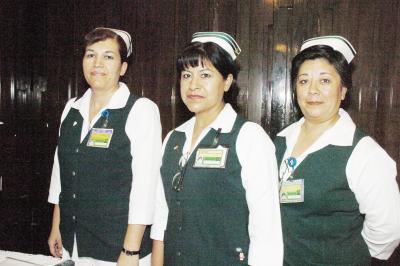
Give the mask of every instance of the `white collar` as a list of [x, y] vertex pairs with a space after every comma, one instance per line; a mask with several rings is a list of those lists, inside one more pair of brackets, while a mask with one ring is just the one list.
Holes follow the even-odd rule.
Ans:
[[[108, 103], [103, 109], [119, 109], [125, 107], [127, 101], [130, 94], [130, 92], [128, 88], [125, 83], [121, 82], [119, 82], [119, 87], [111, 97], [110, 101]], [[90, 100], [92, 93], [92, 92], [91, 88], [87, 89], [83, 96], [77, 100], [72, 104], [72, 108], [82, 111], [82, 108], [88, 107], [90, 102]]]
[[[339, 113], [340, 118], [335, 124], [334, 126], [324, 132], [320, 137], [309, 149], [308, 153], [321, 149], [327, 145], [346, 146], [352, 146], [354, 134], [356, 127], [354, 123], [351, 118], [346, 111], [340, 108]], [[288, 149], [292, 150], [297, 140], [298, 136], [300, 132], [301, 126], [304, 122], [304, 117], [298, 121], [288, 127], [276, 135], [283, 137], [286, 137], [286, 142]]]
[[[232, 130], [237, 114], [230, 104], [226, 103], [222, 111], [218, 114], [217, 118], [207, 127], [208, 129], [212, 128], [216, 130], [220, 129], [221, 127], [221, 133], [228, 133]], [[184, 132], [188, 133], [193, 131], [194, 126], [196, 119], [194, 115], [193, 117], [178, 127], [177, 126], [176, 131]]]

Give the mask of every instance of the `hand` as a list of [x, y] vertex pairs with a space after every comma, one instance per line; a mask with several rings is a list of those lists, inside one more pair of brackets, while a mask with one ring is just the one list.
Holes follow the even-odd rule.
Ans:
[[51, 255], [52, 255], [55, 257], [61, 258], [62, 256], [62, 243], [61, 234], [59, 228], [52, 228], [50, 235], [48, 239], [48, 243]]
[[117, 266], [139, 266], [139, 255], [137, 255], [129, 256], [124, 253], [121, 252], [120, 256], [119, 257], [117, 262]]

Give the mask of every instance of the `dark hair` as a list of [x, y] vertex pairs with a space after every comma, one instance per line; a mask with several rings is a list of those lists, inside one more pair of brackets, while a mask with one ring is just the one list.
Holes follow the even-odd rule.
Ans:
[[119, 35], [112, 31], [108, 29], [102, 28], [96, 28], [90, 32], [85, 35], [84, 42], [84, 46], [85, 48], [93, 44], [101, 41], [105, 41], [107, 39], [113, 39], [117, 41], [119, 47], [119, 51], [121, 59], [121, 62], [128, 62], [127, 53], [127, 48], [125, 43], [121, 37]]
[[345, 87], [350, 91], [352, 87], [352, 64], [349, 64], [341, 53], [333, 49], [332, 47], [324, 45], [315, 45], [317, 46], [312, 46], [302, 51], [294, 57], [292, 61], [291, 76], [291, 85], [295, 92], [296, 81], [300, 67], [304, 61], [308, 60], [312, 60], [321, 58], [325, 59], [335, 68], [339, 75], [341, 80], [341, 85]]
[[237, 77], [240, 70], [240, 67], [236, 60], [233, 60], [231, 56], [223, 49], [217, 45], [211, 42], [203, 43], [195, 42], [191, 43], [184, 48], [182, 53], [177, 58], [176, 64], [177, 74], [177, 79], [176, 84], [179, 92], [180, 88], [180, 79], [182, 71], [190, 67], [195, 67], [204, 64], [204, 61], [208, 61], [212, 63], [222, 76], [225, 81], [230, 73], [233, 75], [233, 80], [229, 90], [224, 93], [224, 102], [232, 104], [234, 106], [236, 106], [236, 98], [238, 94], [239, 90], [237, 83]]

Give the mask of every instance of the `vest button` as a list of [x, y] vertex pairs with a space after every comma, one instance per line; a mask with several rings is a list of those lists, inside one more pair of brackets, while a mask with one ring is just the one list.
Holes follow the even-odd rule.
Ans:
[[75, 152], [76, 151], [77, 154], [79, 152], [79, 148], [76, 148]]
[[76, 194], [74, 194], [71, 196], [75, 199], [76, 198]]
[[72, 219], [75, 220], [76, 220], [76, 216], [72, 216]]
[[182, 230], [182, 226], [179, 226], [178, 229], [180, 232]]
[[179, 207], [181, 202], [180, 203], [179, 199], [177, 202], [176, 200], [176, 203]]
[[76, 172], [74, 171], [72, 171], [72, 176], [76, 176]]
[[181, 252], [178, 251], [177, 254], [177, 256], [181, 256]]

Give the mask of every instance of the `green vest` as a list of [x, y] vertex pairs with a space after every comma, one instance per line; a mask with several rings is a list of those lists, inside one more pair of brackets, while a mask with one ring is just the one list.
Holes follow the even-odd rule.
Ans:
[[[213, 265], [247, 265], [247, 260], [249, 244], [248, 223], [249, 213], [241, 177], [241, 166], [237, 156], [236, 147], [236, 140], [241, 127], [245, 123], [244, 119], [238, 116], [230, 133], [220, 133], [219, 138], [219, 145], [229, 147], [225, 169], [201, 168], [193, 168], [196, 153], [199, 147], [210, 147], [217, 133], [215, 129], [210, 130], [192, 153], [187, 163], [183, 184], [183, 190], [177, 193], [172, 187], [172, 178], [180, 170], [179, 161], [182, 155], [182, 149], [186, 139], [184, 132], [173, 131], [166, 145], [161, 171], [167, 203], [169, 210], [168, 223], [164, 238], [165, 247], [164, 266]], [[236, 249], [241, 248], [247, 258], [242, 261], [239, 260], [239, 253]]]
[[[361, 235], [364, 220], [364, 216], [359, 212], [359, 206], [354, 194], [349, 187], [346, 175], [346, 167], [348, 160], [359, 140], [366, 135], [358, 129], [355, 132], [352, 146], [340, 146], [330, 145], [308, 155], [296, 169], [293, 174], [293, 179], [304, 179], [304, 203], [289, 203], [281, 204], [282, 225], [284, 244], [284, 265], [346, 265], [361, 266], [370, 265], [371, 258], [366, 244]], [[286, 149], [286, 139], [278, 136], [275, 141], [277, 159], [280, 164]]]
[[[88, 147], [87, 144], [90, 132], [80, 144], [80, 139], [83, 120], [79, 110], [72, 108], [61, 125], [58, 147], [61, 181], [60, 207], [61, 213], [61, 220], [60, 227], [63, 244], [68, 251], [72, 252], [74, 234], [76, 234], [79, 257], [90, 257], [101, 260], [110, 261], [117, 261], [124, 239], [128, 223], [129, 199], [131, 189], [132, 175], [130, 141], [125, 132], [125, 127], [128, 115], [137, 97], [131, 94], [124, 108], [116, 109], [109, 109], [107, 128], [114, 129], [109, 148], [98, 148]], [[101, 116], [92, 128], [102, 128], [106, 118]]]

